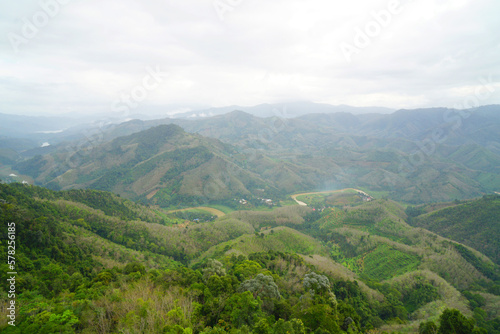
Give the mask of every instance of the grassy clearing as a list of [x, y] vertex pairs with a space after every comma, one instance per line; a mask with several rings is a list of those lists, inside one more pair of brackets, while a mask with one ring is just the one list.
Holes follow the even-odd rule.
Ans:
[[310, 206], [316, 206], [321, 203], [323, 205], [324, 205], [325, 199], [327, 196], [326, 194], [309, 194], [305, 195], [301, 195], [296, 197], [296, 199], [300, 201], [305, 203]]
[[170, 213], [183, 212], [187, 211], [188, 212], [210, 214], [218, 216], [218, 217], [222, 217], [226, 215], [227, 214], [222, 211], [214, 208], [208, 207], [197, 207], [193, 208], [189, 208], [174, 210], [167, 212]]
[[297, 205], [297, 202], [292, 199], [287, 199], [289, 200], [284, 200], [280, 201], [280, 205], [283, 206], [290, 206]]
[[154, 212], [159, 216], [166, 219], [171, 219], [172, 217], [168, 215], [168, 213], [161, 209], [153, 209], [153, 213]]
[[209, 207], [220, 211], [226, 214], [228, 214], [236, 210], [227, 206], [221, 205], [210, 205]]
[[299, 201], [311, 206], [319, 207], [324, 206], [355, 205], [362, 204], [363, 200], [361, 196], [358, 196], [360, 192], [364, 191], [352, 188], [346, 188], [346, 189], [327, 191], [319, 192], [315, 192], [296, 194], [291, 196], [295, 201]]

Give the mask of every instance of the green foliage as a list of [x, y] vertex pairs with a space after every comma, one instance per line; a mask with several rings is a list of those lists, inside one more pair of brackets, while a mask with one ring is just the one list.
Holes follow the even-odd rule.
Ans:
[[274, 281], [273, 277], [268, 275], [258, 274], [254, 279], [250, 279], [243, 282], [240, 286], [240, 291], [248, 291], [252, 293], [254, 298], [260, 297], [262, 299], [268, 298], [273, 299], [280, 299], [281, 297], [277, 286]]
[[408, 217], [412, 218], [416, 217], [425, 213], [425, 209], [422, 207], [408, 206], [405, 211]]
[[485, 305], [485, 299], [482, 295], [468, 291], [463, 291], [463, 294], [469, 301], [471, 309], [473, 309], [481, 307]]
[[234, 273], [238, 279], [243, 280], [248, 279], [256, 275], [256, 274], [262, 270], [262, 269], [259, 263], [258, 263], [254, 261], [248, 260], [237, 265], [234, 270]]
[[306, 332], [305, 326], [304, 326], [303, 322], [299, 319], [293, 319], [289, 321], [286, 321], [282, 319], [279, 319], [274, 325], [273, 330], [273, 334], [305, 334]]
[[[281, 209], [255, 215], [237, 212], [208, 224], [190, 224], [188, 228], [155, 224], [162, 216], [147, 208], [113, 196], [106, 200], [106, 193], [98, 191], [54, 192], [43, 188], [0, 184], [0, 218], [3, 227], [9, 222], [16, 222], [19, 296], [18, 327], [13, 329], [0, 322], [0, 331], [8, 333], [138, 332], [187, 334], [200, 333], [347, 333], [365, 332], [384, 325], [405, 323], [410, 313], [439, 298], [442, 287], [429, 280], [417, 280], [409, 286], [378, 281], [411, 270], [422, 260], [394, 241], [391, 246], [381, 238], [373, 242], [364, 228], [385, 222], [386, 209], [376, 207], [377, 203], [368, 204], [368, 212], [347, 213], [342, 210], [326, 211], [321, 218], [313, 217], [302, 231], [315, 235], [312, 230], [316, 229], [323, 234], [322, 242], [288, 227], [277, 227], [274, 234], [263, 230], [264, 237], [254, 237], [255, 227], [274, 221], [300, 227], [310, 210], [306, 208]], [[469, 299], [477, 325], [492, 333], [497, 334], [498, 321], [491, 318], [491, 296], [474, 290], [484, 291], [496, 282], [478, 281], [462, 294]], [[324, 266], [329, 259], [319, 256], [298, 255], [295, 251], [311, 249], [308, 254], [317, 254], [328, 247], [333, 251], [334, 244], [341, 260], [358, 262], [359, 272], [374, 280], [361, 279], [350, 272]], [[443, 331], [449, 323], [468, 324], [457, 315], [442, 318]], [[258, 243], [259, 253], [243, 252], [237, 247], [252, 242]], [[217, 260], [201, 253], [212, 245], [222, 248], [222, 252], [215, 252]], [[480, 258], [470, 256], [465, 250], [462, 256], [472, 263]], [[184, 264], [172, 262], [164, 255], [170, 255], [182, 260]], [[6, 264], [0, 267], [0, 279], [5, 280]], [[0, 251], [6, 252], [6, 240], [0, 240]], [[375, 292], [363, 284], [363, 280], [383, 298], [373, 297]], [[477, 327], [472, 329], [476, 334], [484, 330]], [[345, 228], [348, 223], [360, 229]], [[285, 253], [288, 246], [294, 253]]]
[[442, 314], [439, 319], [439, 323], [440, 323], [438, 331], [439, 334], [469, 334], [473, 332], [474, 326], [474, 320], [468, 319], [457, 310], [455, 309], [446, 309]]
[[480, 251], [492, 259], [495, 263], [500, 265], [500, 226], [497, 221], [500, 221], [500, 195], [485, 195], [483, 198], [471, 201], [458, 205], [438, 210], [429, 214], [421, 216], [409, 222], [414, 226], [423, 227], [443, 236], [455, 240]]
[[432, 301], [439, 299], [440, 295], [437, 288], [430, 284], [429, 283], [417, 282], [414, 286], [410, 291], [406, 291], [402, 300], [405, 306], [410, 314], [422, 306]]
[[139, 273], [143, 275], [146, 271], [145, 266], [141, 264], [136, 262], [132, 262], [132, 263], [127, 264], [123, 270], [123, 273], [127, 275], [131, 273], [139, 272]]
[[432, 321], [426, 321], [428, 322], [424, 322], [420, 323], [419, 328], [419, 334], [437, 334], [438, 332], [438, 328], [436, 324]]
[[79, 322], [77, 317], [70, 310], [66, 310], [61, 314], [56, 314], [46, 311], [40, 313], [30, 317], [27, 322], [31, 323], [30, 325], [21, 327], [23, 332], [30, 333], [50, 334], [55, 333], [62, 333], [66, 334], [75, 333], [75, 325]]
[[314, 272], [312, 272], [305, 275], [303, 281], [303, 286], [306, 291], [311, 291], [312, 294], [324, 294], [330, 292], [330, 283], [327, 277], [323, 275], [320, 275]]
[[420, 263], [420, 259], [416, 256], [412, 254], [405, 253], [386, 245], [382, 245], [377, 247], [374, 251], [368, 253], [364, 258], [364, 265], [362, 273], [371, 279], [381, 280], [400, 275], [416, 269]]
[[255, 323], [257, 319], [262, 313], [260, 307], [261, 303], [260, 299], [255, 299], [250, 291], [246, 291], [242, 293], [235, 293], [227, 300], [227, 304], [221, 317], [227, 322], [231, 324], [233, 327], [238, 328], [242, 327], [244, 325], [251, 326]]
[[331, 306], [323, 304], [316, 304], [301, 310], [297, 310], [294, 316], [301, 320], [306, 328], [310, 331], [316, 331], [317, 329], [321, 329], [325, 330], [329, 333], [336, 333], [340, 332], [340, 327], [336, 321], [335, 317], [336, 313], [334, 309]]
[[211, 276], [216, 275], [221, 277], [225, 275], [226, 273], [222, 263], [214, 259], [209, 259], [207, 264], [205, 268], [203, 270], [203, 276], [205, 280], [206, 280], [211, 277]]
[[458, 252], [471, 264], [479, 271], [489, 278], [493, 280], [500, 280], [500, 272], [498, 268], [491, 264], [487, 263], [479, 258], [471, 251], [462, 245], [453, 243], [453, 245]]

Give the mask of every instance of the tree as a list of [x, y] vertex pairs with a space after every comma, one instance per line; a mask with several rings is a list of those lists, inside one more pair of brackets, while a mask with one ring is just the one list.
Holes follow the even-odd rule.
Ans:
[[474, 326], [474, 321], [465, 317], [465, 316], [461, 314], [459, 310], [455, 309], [446, 309], [439, 318], [440, 324], [438, 331], [439, 334], [469, 334], [473, 332]]
[[74, 327], [79, 323], [78, 318], [74, 315], [72, 311], [67, 310], [60, 314], [55, 314], [48, 311], [44, 311], [35, 315], [30, 317], [28, 322], [26, 322], [30, 324], [24, 328], [23, 332], [30, 333], [50, 334], [51, 333], [62, 333], [66, 334], [75, 333]]
[[221, 318], [227, 322], [229, 322], [234, 326], [232, 327], [238, 328], [244, 325], [252, 326], [258, 317], [262, 312], [260, 308], [261, 304], [260, 299], [255, 299], [251, 292], [247, 291], [242, 293], [235, 293], [228, 299]]
[[245, 280], [240, 286], [240, 291], [248, 291], [252, 292], [254, 298], [260, 297], [263, 298], [273, 298], [280, 299], [280, 294], [277, 286], [274, 281], [273, 277], [261, 274], [258, 274], [255, 279]]
[[131, 262], [126, 265], [123, 271], [123, 273], [128, 275], [128, 274], [132, 273], [137, 272], [141, 273], [142, 275], [145, 274], [146, 271], [145, 266], [137, 262]]
[[311, 331], [315, 331], [319, 328], [325, 329], [333, 333], [340, 332], [340, 328], [336, 321], [335, 310], [328, 305], [324, 304], [317, 304], [305, 309], [300, 311], [295, 314], [295, 317], [301, 320], [306, 328], [307, 328]]
[[420, 323], [419, 330], [419, 334], [437, 334], [438, 330], [438, 328], [436, 324], [432, 321], [427, 321], [429, 322], [424, 322]]
[[256, 334], [272, 334], [273, 332], [269, 323], [266, 318], [260, 318], [255, 325], [253, 329], [253, 333]]
[[259, 272], [262, 268], [260, 264], [254, 261], [248, 260], [245, 261], [237, 265], [234, 270], [234, 275], [239, 278], [237, 279], [243, 280], [252, 277]]
[[317, 274], [315, 272], [311, 272], [311, 273], [305, 275], [303, 282], [303, 286], [306, 291], [310, 291], [313, 296], [316, 293], [323, 294], [321, 293], [329, 292], [330, 290], [330, 284], [328, 279], [326, 276]]
[[335, 309], [337, 305], [337, 301], [335, 296], [331, 289], [329, 279], [325, 276], [312, 272], [304, 276], [303, 285], [304, 289], [308, 292], [318, 301], [316, 302], [328, 304]]
[[238, 282], [234, 276], [226, 276], [220, 277], [217, 275], [211, 275], [206, 284], [206, 285], [214, 296], [218, 296], [224, 293], [229, 294], [235, 293], [234, 292], [233, 284]]
[[209, 259], [206, 268], [205, 267], [202, 271], [204, 280], [207, 281], [211, 276], [216, 275], [220, 277], [224, 276], [226, 273], [222, 263], [214, 259]]

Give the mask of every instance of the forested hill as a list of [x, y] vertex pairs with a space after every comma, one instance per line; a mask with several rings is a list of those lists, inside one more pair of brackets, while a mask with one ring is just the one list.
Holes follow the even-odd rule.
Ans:
[[63, 190], [75, 188], [88, 188], [113, 192], [127, 198], [164, 207], [182, 205], [197, 206], [201, 203], [230, 202], [235, 198], [244, 198], [251, 199], [259, 197], [273, 198], [282, 197], [286, 193], [315, 186], [310, 178], [317, 178], [316, 173], [308, 168], [302, 167], [268, 158], [262, 152], [251, 157], [239, 151], [233, 146], [212, 138], [186, 132], [177, 125], [170, 124], [155, 127], [139, 132], [116, 138], [108, 142], [104, 141], [90, 147], [79, 146], [74, 149], [62, 147], [50, 154], [39, 156], [17, 164], [15, 168], [20, 174], [31, 175], [37, 184], [56, 190]]
[[[268, 117], [264, 119], [238, 110], [214, 117], [190, 119], [163, 119], [151, 121], [136, 120], [95, 129], [98, 135], [41, 148], [28, 152], [22, 149], [22, 141], [0, 140], [0, 162], [12, 167], [3, 171], [4, 179], [13, 174], [22, 179], [32, 178], [36, 184], [56, 189], [89, 188], [112, 191], [128, 198], [166, 207], [181, 202], [189, 207], [194, 203], [232, 200], [237, 197], [276, 198], [298, 191], [315, 191], [319, 189], [362, 188], [383, 192], [390, 198], [415, 205], [424, 203], [471, 199], [498, 191], [500, 187], [500, 132], [500, 106], [489, 106], [468, 110], [458, 110], [438, 108], [417, 110], [400, 110], [388, 115], [355, 115], [347, 113], [319, 114], [311, 113], [295, 118]], [[22, 156], [33, 157], [35, 151], [43, 155], [25, 161]]]
[[428, 229], [438, 234], [458, 241], [476, 249], [488, 256], [499, 265], [500, 263], [500, 195], [489, 195], [479, 199], [462, 203], [458, 202], [449, 207], [444, 208], [427, 213], [425, 213], [426, 206], [411, 208], [406, 211], [413, 216], [409, 221], [411, 225]]
[[34, 158], [18, 165], [19, 172], [34, 176], [37, 183], [53, 189], [67, 189], [83, 187], [115, 192], [131, 199], [167, 206], [174, 205], [180, 202], [191, 204], [195, 202], [225, 199], [247, 195], [255, 188], [269, 188], [264, 180], [258, 176], [239, 167], [231, 156], [238, 153], [230, 146], [213, 139], [204, 138], [198, 135], [188, 134], [176, 125], [164, 125], [115, 139], [109, 142], [104, 142], [90, 149], [86, 148], [71, 150], [61, 149], [50, 155]]
[[[476, 268], [469, 257], [461, 253], [457, 243], [441, 238], [430, 232], [408, 226], [403, 208], [393, 201], [377, 200], [344, 210], [334, 207], [321, 212], [297, 205], [281, 207], [271, 211], [236, 211], [206, 224], [176, 218], [158, 208], [142, 206], [106, 192], [95, 190], [54, 191], [21, 184], [0, 184], [0, 224], [4, 230], [15, 223], [16, 310], [16, 327], [10, 326], [5, 315], [0, 318], [0, 330], [4, 333], [202, 333], [206, 334], [241, 333], [283, 334], [288, 333], [353, 333], [415, 331], [420, 327], [422, 333], [455, 333], [458, 328], [464, 333], [499, 333], [498, 309], [500, 286], [497, 276], [488, 277], [485, 269], [498, 270], [484, 255], [461, 245], [481, 266]], [[7, 299], [6, 286], [1, 285], [2, 312], [6, 312]], [[2, 233], [0, 251], [7, 255], [7, 233]], [[5, 282], [10, 268], [3, 262], [0, 272], [0, 279]]]

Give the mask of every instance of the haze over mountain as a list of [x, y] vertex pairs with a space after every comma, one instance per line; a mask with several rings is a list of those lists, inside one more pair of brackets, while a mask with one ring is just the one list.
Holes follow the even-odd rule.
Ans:
[[[274, 162], [263, 156], [256, 157], [253, 163], [262, 165], [259, 161], [265, 161], [266, 169], [257, 174], [254, 169], [245, 167], [248, 157], [240, 153], [233, 147], [218, 140], [184, 132], [179, 126], [173, 125], [162, 125], [129, 135], [117, 138], [94, 147], [77, 151], [69, 151], [62, 149], [43, 157], [38, 156], [28, 161], [19, 163], [16, 168], [19, 172], [33, 176], [36, 182], [54, 189], [66, 189], [86, 187], [95, 189], [112, 191], [132, 199], [139, 199], [164, 206], [169, 206], [198, 201], [231, 200], [235, 197], [261, 196], [274, 197], [279, 193], [291, 192], [312, 186], [296, 174], [302, 171], [295, 165], [296, 172], [288, 168], [286, 163]], [[278, 177], [273, 174], [275, 169], [281, 170]]]
[[258, 117], [268, 117], [293, 118], [308, 114], [315, 113], [327, 114], [345, 112], [355, 114], [385, 114], [392, 113], [394, 109], [379, 107], [356, 107], [345, 105], [334, 106], [334, 105], [316, 103], [305, 101], [295, 102], [271, 104], [262, 104], [254, 106], [240, 106], [236, 105], [219, 108], [211, 108], [199, 110], [195, 110], [183, 113], [178, 113], [174, 114], [174, 118], [187, 118], [210, 117], [225, 114], [235, 110], [243, 111]]
[[[199, 119], [164, 119], [149, 121], [135, 120], [116, 125], [110, 124], [100, 128], [95, 138], [89, 137], [76, 142], [53, 147], [58, 153], [45, 157], [44, 161], [64, 161], [64, 156], [70, 154], [86, 157], [85, 165], [105, 158], [106, 154], [92, 156], [89, 152], [109, 152], [106, 142], [136, 133], [135, 138], [143, 137], [145, 143], [155, 143], [159, 140], [150, 129], [161, 124], [175, 124], [192, 133], [196, 133], [204, 137], [185, 137], [195, 142], [178, 145], [198, 146], [198, 142], [214, 142], [207, 138], [214, 138], [231, 145], [230, 154], [225, 154], [223, 160], [241, 168], [247, 168], [253, 177], [261, 180], [253, 189], [261, 189], [265, 183], [275, 194], [303, 190], [334, 189], [345, 187], [359, 187], [384, 192], [392, 198], [414, 203], [470, 198], [493, 192], [500, 188], [499, 168], [500, 164], [500, 111], [500, 106], [487, 106], [468, 110], [457, 110], [440, 108], [420, 110], [402, 110], [389, 114], [370, 114], [354, 115], [349, 113], [309, 114], [294, 118], [267, 117], [263, 118], [240, 111]], [[114, 185], [104, 189], [96, 177], [82, 178], [81, 171], [90, 172], [79, 162], [73, 167], [81, 169], [77, 176], [61, 179], [63, 174], [76, 172], [71, 169], [48, 172], [38, 157], [30, 161], [17, 164], [16, 171], [33, 176], [41, 184], [52, 184], [56, 180], [63, 187], [94, 187], [99, 183], [102, 189], [117, 191], [132, 198], [139, 195], [145, 196], [156, 189], [155, 181], [140, 191], [125, 191], [123, 183], [119, 191]], [[206, 184], [180, 168], [171, 177], [182, 179], [190, 184]], [[135, 163], [140, 164], [154, 158], [159, 151], [149, 152], [134, 158]], [[225, 193], [229, 197], [252, 193], [246, 185]], [[132, 185], [145, 175], [130, 171], [107, 179], [114, 179], [120, 175], [128, 174]], [[113, 161], [118, 162], [127, 150], [120, 149]], [[118, 168], [127, 169], [131, 160]], [[227, 167], [210, 167], [226, 172]], [[158, 176], [164, 173], [152, 172], [156, 167], [147, 170]], [[102, 162], [90, 169], [97, 170]], [[228, 179], [232, 178], [232, 172], [227, 172]], [[185, 195], [194, 194], [188, 191]]]

